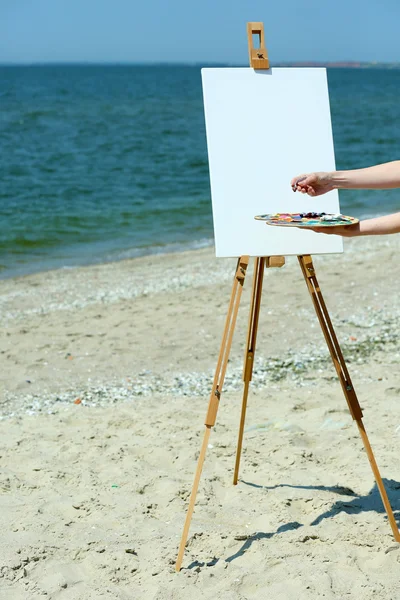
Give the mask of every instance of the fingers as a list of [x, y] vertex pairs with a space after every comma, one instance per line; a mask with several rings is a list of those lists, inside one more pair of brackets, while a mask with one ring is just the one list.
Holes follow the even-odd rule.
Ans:
[[303, 186], [299, 186], [300, 182], [305, 182], [305, 181], [307, 178], [307, 174], [303, 174], [295, 177], [291, 180], [291, 185], [292, 189], [295, 193], [297, 191], [301, 191], [301, 190]]
[[305, 174], [296, 177], [291, 180], [291, 185], [293, 192], [299, 192], [308, 194], [312, 196], [316, 195], [315, 190], [311, 184], [315, 182], [314, 178], [314, 174]]
[[326, 227], [318, 227], [314, 228], [314, 230], [316, 233], [330, 234], [335, 234], [334, 228]]
[[303, 175], [300, 175], [293, 177], [290, 184], [292, 188], [296, 186], [298, 181], [299, 181], [305, 177], [307, 176], [305, 174], [301, 174]]
[[297, 188], [292, 187], [293, 191], [298, 191], [298, 192], [303, 194], [307, 194], [310, 196], [314, 196], [318, 195], [314, 188], [312, 186], [308, 185], [303, 185], [301, 184], [297, 186]]
[[357, 230], [358, 225], [353, 225], [349, 226], [349, 225], [337, 227], [319, 226], [300, 226], [297, 228], [310, 230], [316, 233], [321, 233], [327, 235], [335, 235], [345, 237], [352, 237], [357, 234]]
[[338, 232], [333, 230], [336, 229], [338, 228], [333, 228], [321, 226], [322, 227], [314, 226], [309, 226], [311, 227], [304, 226], [300, 226], [297, 228], [302, 229], [304, 229], [312, 231], [316, 233], [331, 234], [338, 234]]
[[292, 186], [293, 191], [297, 191], [304, 194], [304, 193], [308, 193], [308, 188], [310, 187], [301, 183], [297, 183], [293, 188]]
[[311, 185], [305, 185], [301, 183], [297, 186], [296, 190], [292, 185], [292, 191], [297, 191], [304, 194], [308, 194], [310, 196], [314, 197], [319, 196], [326, 192], [320, 189], [317, 189]]

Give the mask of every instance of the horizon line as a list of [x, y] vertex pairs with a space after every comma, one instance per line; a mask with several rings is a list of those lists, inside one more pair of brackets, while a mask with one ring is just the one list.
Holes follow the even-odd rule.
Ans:
[[[129, 61], [86, 61], [46, 61], [24, 62], [0, 62], [0, 67], [36, 67], [59, 66], [131, 66], [143, 67], [178, 66], [196, 67], [213, 65], [218, 66], [222, 65], [226, 66], [249, 67], [248, 63], [220, 61], [191, 61], [187, 62], [175, 61], [165, 61], [161, 62], [157, 61], [151, 62]], [[292, 65], [299, 66], [334, 66], [346, 68], [350, 68], [366, 66], [400, 66], [400, 61], [371, 61], [349, 60], [312, 60], [290, 61], [270, 61], [272, 67], [277, 66], [288, 66]]]

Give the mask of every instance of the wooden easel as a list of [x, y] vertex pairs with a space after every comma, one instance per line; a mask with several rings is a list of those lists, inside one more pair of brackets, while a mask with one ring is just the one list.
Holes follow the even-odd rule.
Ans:
[[[363, 415], [328, 312], [317, 280], [311, 256], [298, 256], [300, 267], [312, 299], [313, 304], [351, 414], [357, 425], [382, 499], [395, 540], [400, 543], [400, 534], [362, 419]], [[211, 431], [215, 423], [221, 395], [235, 327], [242, 291], [249, 262], [249, 256], [243, 256], [238, 259], [227, 316], [205, 422], [205, 431], [198, 462], [176, 564], [176, 571], [180, 570], [187, 540], [203, 465]], [[281, 256], [255, 258], [251, 301], [243, 376], [244, 388], [233, 484], [237, 485], [238, 479], [241, 453], [249, 387], [252, 376], [262, 292], [264, 268], [281, 267], [285, 264], [285, 258]], [[265, 46], [263, 22], [251, 22], [247, 26], [250, 66], [256, 69], [269, 69], [269, 62]], [[260, 39], [260, 48], [253, 48], [253, 34], [258, 34]]]

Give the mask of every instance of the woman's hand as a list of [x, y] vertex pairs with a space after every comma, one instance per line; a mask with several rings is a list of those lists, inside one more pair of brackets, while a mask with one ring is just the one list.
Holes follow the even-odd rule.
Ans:
[[298, 191], [302, 193], [306, 193], [312, 196], [318, 196], [334, 189], [387, 189], [400, 188], [400, 160], [396, 160], [391, 162], [360, 169], [328, 172], [317, 172], [300, 175], [292, 179], [291, 184], [293, 191]]
[[307, 194], [311, 196], [318, 196], [326, 193], [334, 189], [332, 173], [326, 172], [317, 172], [315, 173], [303, 174], [293, 178], [291, 182], [291, 187], [294, 192], [298, 191], [304, 194]]
[[358, 223], [352, 225], [336, 227], [326, 227], [322, 226], [308, 227], [301, 227], [303, 228], [310, 229], [317, 233], [331, 234], [338, 235], [345, 237], [349, 237], [371, 235], [384, 235], [400, 233], [400, 212], [370, 219], [363, 220]]
[[362, 235], [360, 228], [360, 223], [355, 223], [357, 224], [342, 226], [334, 227], [324, 226], [306, 227], [302, 226], [301, 229], [308, 229], [318, 233], [328, 234], [333, 235], [338, 235], [344, 237], [353, 237], [357, 236]]

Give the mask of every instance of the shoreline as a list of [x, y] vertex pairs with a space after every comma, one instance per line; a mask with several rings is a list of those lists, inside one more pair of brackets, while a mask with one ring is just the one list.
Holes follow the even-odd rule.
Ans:
[[[219, 338], [227, 308], [236, 259], [215, 259], [213, 247], [197, 250], [127, 259], [112, 263], [51, 271], [4, 280], [0, 294], [0, 318], [3, 325], [2, 353], [6, 358], [0, 384], [3, 389], [2, 415], [16, 414], [12, 405], [31, 406], [30, 411], [40, 410], [80, 398], [83, 404], [102, 403], [102, 396], [112, 394], [121, 399], [156, 394], [201, 396], [207, 395], [219, 346]], [[400, 327], [400, 309], [397, 305], [395, 288], [385, 289], [386, 278], [380, 274], [381, 264], [391, 264], [391, 277], [398, 270], [396, 260], [400, 247], [398, 236], [346, 239], [344, 255], [321, 255], [313, 257], [320, 284], [345, 354], [367, 358], [395, 346], [396, 338], [393, 332]], [[265, 324], [268, 343], [256, 351], [255, 385], [261, 389], [281, 379], [296, 382], [317, 364], [322, 371], [330, 368], [329, 358], [298, 268], [296, 257], [288, 257], [285, 268], [269, 270], [266, 276], [261, 322]], [[252, 273], [251, 260], [246, 280], [226, 384], [228, 390], [235, 391], [241, 387], [242, 351], [237, 352], [245, 340]], [[359, 303], [349, 301], [353, 295], [359, 298]]]
[[[5, 281], [11, 279], [52, 271], [65, 270], [116, 263], [125, 260], [168, 254], [175, 254], [183, 252], [193, 251], [204, 248], [213, 247], [214, 243], [213, 238], [206, 238], [185, 243], [170, 243], [163, 246], [152, 246], [144, 250], [135, 247], [123, 249], [115, 252], [116, 256], [112, 256], [108, 253], [96, 259], [89, 259], [94, 256], [94, 252], [87, 253], [86, 259], [82, 259], [80, 263], [71, 257], [62, 259], [56, 259], [48, 258], [43, 261], [35, 268], [33, 263], [24, 267], [17, 267], [9, 268], [5, 267], [10, 273], [5, 275], [4, 271], [0, 271], [0, 281]], [[57, 264], [62, 262], [63, 259], [64, 264]], [[152, 252], [149, 248], [153, 248]]]
[[[203, 250], [210, 250], [215, 251], [214, 238], [197, 240], [187, 244], [169, 244], [164, 249], [131, 256], [120, 256], [117, 258], [110, 257], [110, 258], [103, 257], [97, 261], [84, 262], [80, 264], [65, 265], [43, 268], [33, 271], [29, 271], [22, 273], [16, 273], [3, 277], [0, 272], [0, 282], [5, 283], [9, 281], [30, 277], [45, 275], [49, 273], [77, 271], [82, 269], [99, 268], [126, 262], [150, 259], [153, 257], [161, 257], [176, 256], [200, 252]], [[374, 247], [379, 247], [390, 245], [395, 242], [390, 240], [396, 237], [395, 233], [394, 235], [379, 236], [366, 236], [358, 238], [343, 238], [346, 245], [343, 254], [335, 254], [339, 256], [358, 251], [352, 244], [361, 244], [368, 250]], [[216, 258], [213, 253], [213, 257], [216, 261], [231, 260], [236, 260], [236, 257], [226, 258]], [[371, 214], [358, 218], [372, 218], [375, 216], [384, 216], [380, 213], [376, 215]], [[127, 254], [136, 249], [121, 251], [118, 255]], [[322, 254], [313, 256], [329, 257], [334, 254]], [[287, 258], [295, 258], [295, 256]]]
[[[163, 246], [149, 246], [145, 248], [137, 247], [129, 247], [107, 252], [103, 251], [98, 258], [93, 258], [97, 256], [96, 249], [98, 242], [94, 243], [91, 251], [86, 253], [84, 259], [80, 254], [79, 261], [71, 255], [63, 258], [55, 258], [47, 257], [41, 262], [37, 264], [33, 262], [22, 266], [12, 267], [4, 267], [3, 271], [0, 270], [0, 282], [21, 277], [61, 270], [67, 271], [87, 267], [92, 267], [110, 264], [115, 264], [125, 260], [141, 259], [147, 257], [168, 255], [194, 251], [214, 247], [214, 239], [211, 232], [211, 237], [192, 240], [184, 242], [168, 243]], [[372, 213], [365, 214], [358, 216], [359, 220], [373, 218], [378, 216], [382, 216], [389, 213], [376, 212], [376, 214]], [[74, 251], [79, 254], [77, 249]]]

